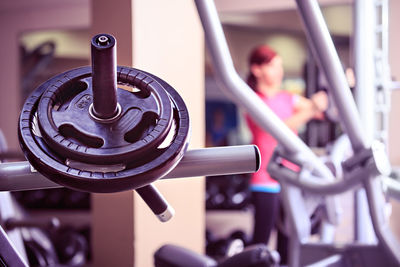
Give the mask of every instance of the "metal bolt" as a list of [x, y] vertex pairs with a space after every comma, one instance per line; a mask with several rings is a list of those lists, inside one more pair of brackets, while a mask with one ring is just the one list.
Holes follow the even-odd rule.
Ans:
[[110, 41], [108, 37], [103, 35], [101, 37], [100, 35], [97, 39], [97, 43], [100, 45], [105, 45], [109, 44]]

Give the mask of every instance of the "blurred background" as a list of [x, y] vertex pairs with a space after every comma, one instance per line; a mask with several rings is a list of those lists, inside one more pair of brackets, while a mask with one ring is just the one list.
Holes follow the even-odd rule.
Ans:
[[[149, 71], [171, 83], [182, 95], [190, 111], [193, 134], [191, 148], [245, 144], [252, 140], [243, 117], [243, 111], [225, 96], [215, 79], [212, 66], [194, 5], [191, 1], [172, 1], [169, 6], [161, 0], [123, 0], [110, 3], [106, 1], [74, 0], [49, 1], [6, 0], [0, 2], [0, 31], [2, 38], [0, 53], [0, 128], [4, 133], [10, 149], [17, 154], [17, 159], [23, 160], [17, 137], [17, 122], [20, 110], [27, 96], [39, 85], [53, 76], [70, 69], [90, 64], [90, 39], [95, 33], [106, 32], [116, 35], [118, 42], [118, 65], [128, 65]], [[117, 266], [151, 266], [152, 254], [162, 243], [177, 243], [215, 257], [223, 257], [232, 238], [241, 238], [246, 244], [251, 236], [252, 218], [248, 187], [249, 175], [235, 175], [209, 178], [199, 178], [194, 181], [176, 181], [160, 182], [160, 187], [179, 214], [169, 226], [159, 225], [147, 209], [132, 192], [108, 195], [100, 195], [61, 189], [18, 192], [13, 195], [31, 217], [47, 219], [53, 216], [59, 218], [63, 224], [82, 234], [87, 243], [86, 254], [88, 265], [107, 266], [112, 262]], [[284, 0], [263, 1], [215, 0], [218, 9], [235, 67], [241, 77], [245, 79], [248, 73], [248, 54], [257, 45], [266, 43], [275, 49], [282, 58], [285, 75], [283, 85], [284, 89], [298, 94], [307, 96], [327, 85], [311, 54], [294, 1]], [[322, 11], [338, 52], [344, 70], [351, 70], [354, 66], [352, 46], [353, 42], [353, 0], [321, 0]], [[300, 131], [301, 138], [318, 153], [323, 153], [325, 147], [341, 133], [340, 126], [335, 121], [316, 122], [312, 121]], [[395, 28], [399, 22], [396, 16], [400, 10], [400, 1], [390, 0], [389, 57], [393, 80], [400, 78], [400, 52], [396, 50], [400, 43], [400, 33]], [[395, 90], [392, 94], [389, 135], [389, 151], [391, 163], [396, 166], [400, 166], [400, 153], [398, 149], [400, 129], [395, 119], [399, 111], [400, 94]], [[353, 234], [351, 214], [345, 216], [337, 239], [347, 241]], [[393, 229], [400, 237], [400, 208], [393, 202]], [[343, 195], [344, 210], [352, 206], [352, 197]], [[349, 85], [354, 87], [354, 79], [349, 75]]]

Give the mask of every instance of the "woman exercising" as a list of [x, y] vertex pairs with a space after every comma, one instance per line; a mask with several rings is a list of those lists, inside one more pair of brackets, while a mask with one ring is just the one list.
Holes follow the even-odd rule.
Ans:
[[[321, 91], [315, 94], [309, 99], [289, 92], [281, 89], [281, 85], [283, 77], [282, 58], [272, 49], [266, 45], [262, 45], [255, 48], [251, 53], [249, 59], [249, 67], [250, 69], [247, 83], [268, 106], [290, 128], [296, 133], [298, 128], [312, 119], [323, 119], [323, 112], [327, 109], [328, 101], [326, 93]], [[279, 199], [280, 186], [278, 182], [271, 178], [267, 172], [267, 166], [271, 156], [278, 142], [273, 137], [258, 126], [251, 118], [247, 117], [248, 125], [253, 136], [253, 143], [259, 147], [261, 154], [262, 161], [260, 170], [253, 175], [250, 184], [250, 188], [252, 192], [252, 199], [255, 210], [254, 219], [254, 226], [253, 243], [268, 243], [271, 231], [276, 224], [280, 208]], [[278, 251], [281, 254], [282, 264], [286, 264], [286, 238], [278, 229]]]

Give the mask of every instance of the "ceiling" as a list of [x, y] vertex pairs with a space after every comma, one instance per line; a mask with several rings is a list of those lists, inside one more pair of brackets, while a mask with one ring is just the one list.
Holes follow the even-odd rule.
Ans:
[[[286, 8], [282, 9], [275, 9], [266, 11], [254, 10], [252, 11], [246, 10], [242, 12], [234, 11], [236, 12], [220, 12], [220, 19], [225, 26], [229, 26], [244, 27], [249, 29], [258, 30], [278, 31], [301, 32], [303, 31], [300, 18], [296, 10], [292, 8]], [[337, 35], [350, 35], [352, 31], [352, 5], [348, 4], [340, 4], [338, 5], [333, 5], [323, 6], [321, 9], [324, 17], [331, 33]]]

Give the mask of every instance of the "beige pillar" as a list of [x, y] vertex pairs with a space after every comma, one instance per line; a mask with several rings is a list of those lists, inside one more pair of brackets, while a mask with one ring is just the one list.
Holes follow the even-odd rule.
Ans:
[[[114, 2], [103, 0], [97, 0], [92, 2], [93, 33], [107, 32], [112, 34], [117, 38], [118, 64], [130, 66], [148, 71], [167, 81], [182, 95], [189, 110], [192, 127], [191, 147], [198, 148], [204, 146], [204, 49], [202, 32], [193, 1], [182, 0], [174, 1], [152, 0], [125, 0]], [[96, 194], [93, 198], [93, 251], [94, 259], [93, 266], [153, 266], [153, 254], [157, 248], [166, 243], [178, 244], [203, 253], [204, 241], [204, 182], [202, 178], [157, 181], [157, 186], [176, 211], [176, 216], [168, 223], [160, 223], [136, 193], [128, 192], [113, 194]]]

